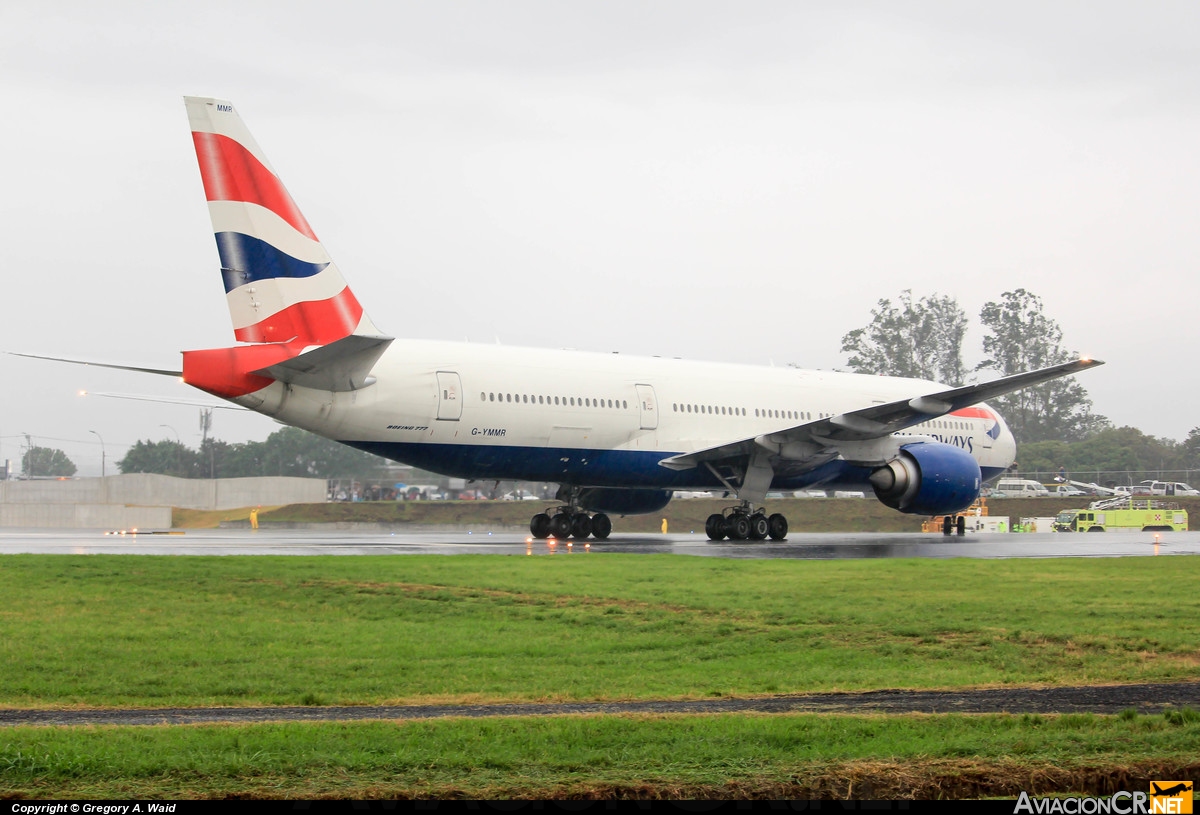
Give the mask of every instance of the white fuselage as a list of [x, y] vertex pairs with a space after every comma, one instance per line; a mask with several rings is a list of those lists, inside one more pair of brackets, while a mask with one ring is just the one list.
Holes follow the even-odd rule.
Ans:
[[[427, 469], [466, 478], [543, 480], [589, 486], [711, 488], [717, 484], [704, 467], [678, 472], [656, 465], [662, 459], [801, 425], [824, 417], [947, 389], [944, 384], [912, 379], [596, 353], [432, 341], [395, 340], [373, 369], [374, 384], [357, 390], [333, 393], [276, 383], [236, 402], [323, 436]], [[979, 462], [985, 480], [1004, 472], [1016, 456], [1013, 437], [997, 413], [993, 417], [948, 415], [912, 427], [905, 431], [963, 448]], [[776, 489], [824, 483], [863, 485], [863, 470], [824, 467], [807, 477], [776, 478]]]

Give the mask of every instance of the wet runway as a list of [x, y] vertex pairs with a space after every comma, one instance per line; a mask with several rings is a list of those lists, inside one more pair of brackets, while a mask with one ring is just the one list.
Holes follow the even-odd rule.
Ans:
[[535, 541], [518, 532], [458, 531], [425, 530], [401, 531], [314, 529], [252, 531], [248, 529], [190, 530], [180, 534], [107, 534], [102, 530], [0, 529], [0, 554], [30, 553], [51, 554], [256, 555], [345, 555], [466, 554], [564, 556], [589, 556], [613, 552], [635, 554], [668, 554], [753, 559], [982, 558], [1112, 557], [1200, 554], [1200, 532], [1064, 534], [1045, 533], [969, 534], [961, 538], [922, 533], [793, 533], [785, 542], [711, 542], [702, 534], [615, 534], [605, 542], [576, 543]]

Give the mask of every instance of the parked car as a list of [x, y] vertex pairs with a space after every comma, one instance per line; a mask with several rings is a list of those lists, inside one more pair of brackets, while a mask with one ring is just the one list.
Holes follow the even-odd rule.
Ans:
[[1149, 496], [1154, 494], [1149, 485], [1140, 484], [1131, 486], [1125, 485], [1117, 485], [1114, 489], [1115, 494], [1119, 496]]
[[1143, 480], [1140, 485], [1148, 487], [1151, 495], [1198, 496], [1200, 492], [1184, 482], [1170, 482], [1154, 480]]
[[1052, 493], [1057, 497], [1069, 497], [1084, 496], [1089, 494], [1082, 490], [1070, 485], [1058, 484]]

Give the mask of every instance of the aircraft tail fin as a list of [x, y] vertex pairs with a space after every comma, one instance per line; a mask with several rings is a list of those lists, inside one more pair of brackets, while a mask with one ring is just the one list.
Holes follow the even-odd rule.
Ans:
[[230, 102], [210, 98], [184, 97], [221, 263], [225, 289], [236, 340], [252, 343], [297, 343], [303, 346], [324, 345], [351, 335], [380, 336], [376, 329]]

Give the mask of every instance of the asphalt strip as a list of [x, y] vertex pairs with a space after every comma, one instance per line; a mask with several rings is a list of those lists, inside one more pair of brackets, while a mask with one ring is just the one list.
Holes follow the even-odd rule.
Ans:
[[1079, 713], [1116, 714], [1129, 709], [1147, 715], [1184, 707], [1200, 709], [1200, 682], [1184, 683], [938, 691], [887, 690], [853, 693], [833, 693], [732, 699], [467, 705], [234, 707], [202, 708], [33, 710], [0, 708], [0, 726], [148, 725], [312, 721], [407, 720], [453, 717], [482, 717], [576, 715], [835, 712], [848, 713]]

